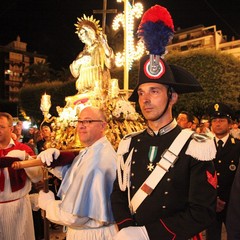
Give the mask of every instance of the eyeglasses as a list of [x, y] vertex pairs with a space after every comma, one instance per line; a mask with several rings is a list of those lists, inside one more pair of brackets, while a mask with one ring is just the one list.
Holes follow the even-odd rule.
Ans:
[[77, 121], [80, 125], [81, 124], [86, 127], [90, 125], [91, 123], [96, 122], [104, 122], [101, 120], [82, 120], [78, 119]]

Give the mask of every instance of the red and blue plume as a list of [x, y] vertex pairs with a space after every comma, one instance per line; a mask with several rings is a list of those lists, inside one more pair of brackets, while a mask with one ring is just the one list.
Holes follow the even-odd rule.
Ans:
[[140, 23], [138, 30], [138, 36], [144, 41], [145, 45], [145, 46], [149, 52], [149, 54], [159, 55], [161, 56], [165, 53], [166, 47], [170, 40], [173, 36], [174, 32], [174, 27], [172, 18], [170, 14], [167, 9], [159, 5], [155, 5], [145, 12]]

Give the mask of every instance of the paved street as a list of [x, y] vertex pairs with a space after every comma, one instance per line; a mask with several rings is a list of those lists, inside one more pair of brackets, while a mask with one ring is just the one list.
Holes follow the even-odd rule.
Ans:
[[[62, 227], [61, 227], [57, 230], [51, 230], [50, 233], [50, 240], [64, 240], [65, 238], [65, 233], [62, 232]], [[223, 230], [222, 236], [222, 240], [227, 240], [225, 227]], [[205, 240], [205, 234], [204, 232], [202, 233], [203, 239], [204, 240]]]
[[64, 240], [66, 235], [65, 232], [64, 234], [62, 229], [64, 228], [62, 226], [58, 226], [60, 227], [56, 230], [50, 229], [50, 240]]

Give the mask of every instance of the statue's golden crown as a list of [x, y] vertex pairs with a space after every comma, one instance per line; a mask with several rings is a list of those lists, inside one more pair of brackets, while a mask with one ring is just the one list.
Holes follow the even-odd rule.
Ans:
[[100, 31], [102, 31], [102, 29], [99, 24], [99, 20], [94, 19], [92, 14], [90, 17], [87, 17], [84, 13], [83, 17], [79, 18], [76, 19], [78, 20], [76, 24], [73, 24], [76, 26], [76, 30], [78, 30], [74, 33], [78, 34], [78, 33], [83, 26], [88, 26], [92, 28], [97, 33], [95, 34], [99, 34]]

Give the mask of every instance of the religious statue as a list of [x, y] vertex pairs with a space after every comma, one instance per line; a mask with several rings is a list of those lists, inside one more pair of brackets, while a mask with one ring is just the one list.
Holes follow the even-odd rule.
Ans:
[[79, 53], [77, 57], [70, 65], [70, 70], [73, 76], [77, 78], [76, 83], [76, 88], [79, 94], [84, 94], [84, 93], [98, 89], [98, 94], [108, 90], [111, 77], [109, 69], [113, 67], [114, 63], [114, 53], [112, 49], [108, 44], [106, 35], [102, 31], [99, 25], [99, 21], [93, 19], [93, 16], [89, 17], [84, 16], [79, 18], [77, 23], [75, 24], [76, 28], [76, 32], [79, 38], [85, 45], [83, 51]]
[[[143, 128], [144, 121], [140, 115], [136, 112], [134, 107], [125, 99], [126, 95], [120, 91], [118, 84], [118, 79], [111, 79], [110, 70], [115, 64], [114, 53], [111, 47], [109, 47], [106, 36], [99, 25], [99, 21], [95, 20], [93, 16], [89, 17], [84, 16], [79, 18], [76, 24], [76, 32], [80, 40], [85, 44], [83, 49], [69, 67], [72, 74], [76, 79], [76, 86], [77, 94], [65, 97], [66, 105], [63, 107], [57, 106], [58, 117], [54, 118], [48, 119], [48, 110], [42, 112], [46, 115], [45, 121], [50, 122], [52, 127], [54, 136], [51, 140], [49, 147], [56, 147], [63, 150], [68, 149], [77, 149], [82, 147], [76, 133], [77, 119], [78, 113], [85, 107], [89, 105], [98, 107], [103, 109], [106, 114], [109, 127], [106, 134], [116, 149], [122, 137], [129, 133], [137, 131]], [[43, 98], [47, 101], [47, 95]]]

